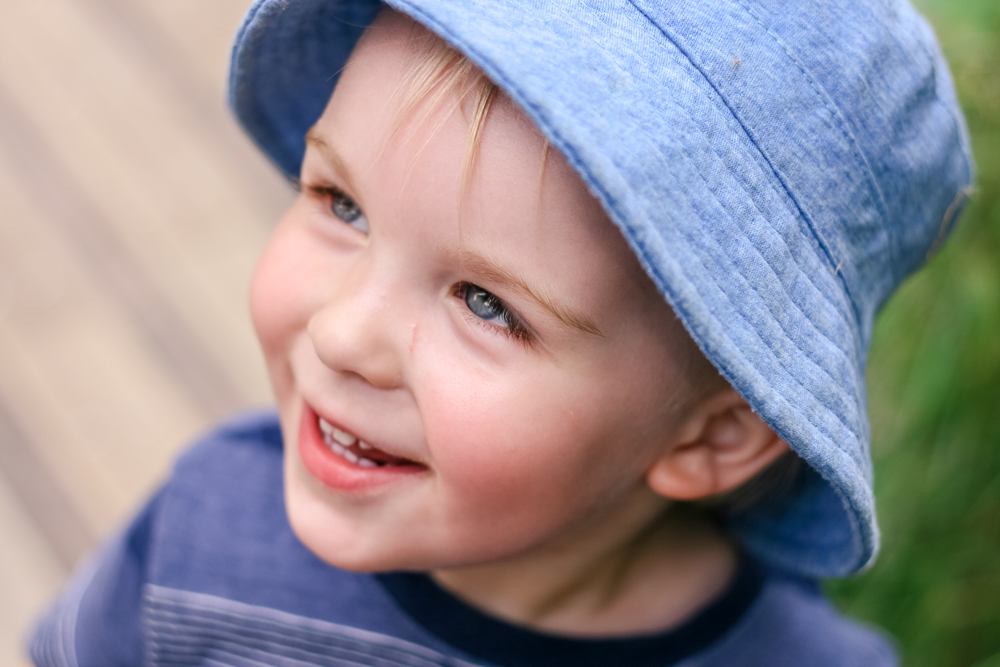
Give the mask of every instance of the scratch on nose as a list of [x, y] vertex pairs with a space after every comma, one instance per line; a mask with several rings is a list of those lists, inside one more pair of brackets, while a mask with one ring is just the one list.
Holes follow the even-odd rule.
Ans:
[[417, 324], [413, 323], [411, 327], [411, 341], [409, 347], [409, 351], [412, 356], [413, 353], [417, 338]]

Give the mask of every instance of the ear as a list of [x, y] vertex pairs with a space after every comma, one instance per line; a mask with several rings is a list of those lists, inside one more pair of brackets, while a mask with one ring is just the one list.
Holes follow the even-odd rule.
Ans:
[[789, 449], [787, 444], [758, 416], [752, 411], [746, 401], [734, 389], [729, 388], [706, 401], [682, 425], [675, 440], [647, 471], [647, 483], [657, 493], [665, 497], [678, 500], [694, 500], [726, 492], [739, 486], [761, 471]]

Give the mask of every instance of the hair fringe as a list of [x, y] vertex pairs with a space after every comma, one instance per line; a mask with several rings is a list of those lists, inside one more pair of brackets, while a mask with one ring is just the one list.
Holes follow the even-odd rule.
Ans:
[[[398, 134], [408, 120], [416, 127], [422, 125], [448, 102], [465, 112], [465, 103], [471, 97], [471, 108], [465, 153], [463, 157], [460, 179], [460, 191], [464, 196], [477, 163], [487, 118], [500, 93], [498, 87], [469, 59], [432, 33], [422, 31], [424, 35], [423, 44], [419, 45], [407, 77], [408, 84], [403, 93], [393, 133]], [[440, 121], [430, 134], [432, 136], [446, 120], [448, 114], [442, 114]]]

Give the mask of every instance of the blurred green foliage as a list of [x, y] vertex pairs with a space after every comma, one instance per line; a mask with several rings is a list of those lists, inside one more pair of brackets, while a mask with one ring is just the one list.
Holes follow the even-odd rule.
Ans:
[[978, 189], [950, 241], [923, 271], [910, 278], [884, 308], [876, 326], [868, 372], [878, 507], [883, 534], [883, 550], [874, 568], [857, 578], [827, 584], [832, 599], [849, 614], [887, 629], [899, 642], [904, 664], [913, 667], [1000, 667], [1000, 0], [915, 0], [935, 28], [949, 61], [969, 124], [978, 170]]

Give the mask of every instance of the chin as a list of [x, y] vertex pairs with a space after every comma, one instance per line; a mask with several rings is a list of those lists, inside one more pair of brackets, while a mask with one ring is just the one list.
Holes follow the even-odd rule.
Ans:
[[379, 545], [367, 531], [360, 531], [348, 521], [338, 516], [332, 508], [316, 505], [317, 501], [301, 491], [288, 490], [286, 494], [286, 513], [293, 532], [303, 545], [324, 562], [343, 570], [358, 572], [376, 572], [425, 569], [407, 559], [400, 549], [391, 545]]

